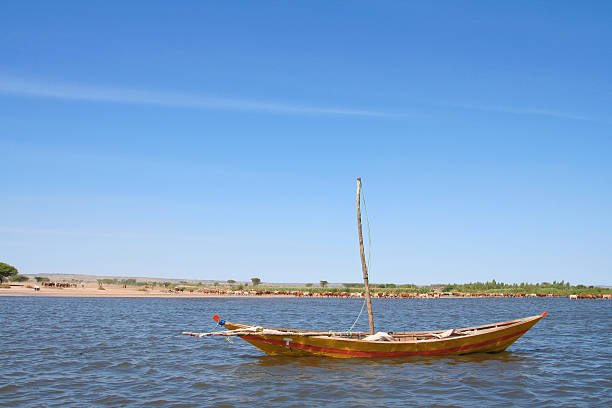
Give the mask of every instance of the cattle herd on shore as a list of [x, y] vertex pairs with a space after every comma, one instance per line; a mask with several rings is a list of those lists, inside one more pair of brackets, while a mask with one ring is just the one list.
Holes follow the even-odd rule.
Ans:
[[[268, 290], [263, 287], [249, 289], [235, 290], [228, 288], [184, 287], [178, 287], [166, 289], [162, 288], [162, 293], [173, 294], [198, 294], [218, 296], [287, 296], [321, 298], [364, 298], [364, 292], [350, 291], [341, 291], [287, 290]], [[554, 293], [492, 293], [476, 292], [472, 293], [456, 292], [440, 292], [436, 291], [427, 293], [382, 291], [373, 291], [371, 294], [372, 298], [411, 298], [422, 299], [445, 298], [500, 298], [504, 297], [521, 298], [552, 298], [565, 297], [571, 299], [612, 299], [612, 294], [573, 294], [569, 295]], [[43, 287], [54, 288], [72, 288], [85, 287], [84, 283], [64, 282], [46, 282], [39, 282]], [[141, 290], [146, 292], [153, 288], [146, 284]]]
[[41, 282], [40, 284], [44, 287], [67, 288], [78, 288], [77, 283], [61, 282]]
[[[284, 296], [307, 297], [346, 298], [360, 298], [364, 297], [364, 292], [312, 291], [299, 291], [293, 290], [289, 291], [277, 290], [245, 290], [213, 289], [201, 288], [203, 289], [184, 288], [169, 289], [168, 293], [196, 293], [225, 296]], [[489, 297], [512, 297], [519, 298], [540, 297], [569, 297], [560, 294], [554, 294], [496, 293], [472, 293], [450, 292], [413, 293], [405, 292], [374, 292], [370, 295], [374, 298], [426, 298]], [[569, 295], [570, 299], [612, 299], [612, 294], [603, 294], [589, 295]]]

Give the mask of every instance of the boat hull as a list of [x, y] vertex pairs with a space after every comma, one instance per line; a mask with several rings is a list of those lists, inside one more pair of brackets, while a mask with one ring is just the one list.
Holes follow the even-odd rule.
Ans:
[[[503, 351], [524, 334], [546, 314], [543, 314], [513, 321], [463, 329], [458, 331], [471, 330], [473, 334], [437, 339], [393, 341], [366, 341], [362, 339], [340, 338], [333, 335], [309, 336], [304, 336], [297, 334], [268, 334], [258, 333], [239, 336], [268, 355], [303, 356], [321, 356], [337, 358], [390, 358], [416, 356], [431, 356], [458, 355], [472, 353], [493, 353]], [[231, 330], [239, 329], [248, 325], [226, 322], [225, 326]], [[417, 332], [422, 334], [428, 332]]]

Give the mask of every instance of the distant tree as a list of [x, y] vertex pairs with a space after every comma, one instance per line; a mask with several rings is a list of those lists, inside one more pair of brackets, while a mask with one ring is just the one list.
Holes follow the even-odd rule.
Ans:
[[36, 276], [35, 278], [36, 282], [49, 282], [50, 280], [49, 278], [45, 277]]
[[253, 286], [256, 286], [260, 284], [261, 283], [261, 279], [259, 278], [251, 278], [251, 279]]
[[5, 280], [4, 279], [18, 274], [18, 270], [14, 266], [4, 263], [0, 262], [0, 283]]
[[232, 279], [230, 279], [226, 281], [228, 282], [226, 283], [232, 284], [236, 283], [236, 281]]
[[216, 287], [217, 286], [219, 286], [219, 282], [217, 281], [216, 281], [212, 284]]
[[314, 285], [311, 283], [306, 283], [305, 286], [307, 287], [311, 287]]
[[320, 286], [324, 288], [327, 287], [328, 283], [327, 281], [323, 280], [320, 281]]
[[15, 275], [10, 278], [9, 277], [10, 281], [15, 282], [25, 282], [29, 280], [29, 277], [28, 277], [24, 275], [16, 274], [18, 275]]

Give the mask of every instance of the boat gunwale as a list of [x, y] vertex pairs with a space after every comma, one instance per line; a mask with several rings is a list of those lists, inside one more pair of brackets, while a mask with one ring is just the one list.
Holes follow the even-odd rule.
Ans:
[[[510, 328], [519, 326], [529, 322], [543, 318], [547, 313], [545, 312], [541, 314], [507, 321], [457, 329], [454, 330], [458, 332], [469, 330], [476, 331], [457, 336], [441, 338], [401, 340], [395, 342], [407, 343], [420, 343], [427, 342], [431, 343], [448, 341], [458, 339], [470, 338], [503, 330]], [[311, 335], [306, 337], [318, 339], [332, 339], [336, 341], [359, 342], [375, 343], [388, 344], [393, 342], [381, 340], [369, 340], [349, 338], [337, 336], [333, 334], [345, 332], [297, 330], [268, 326], [257, 326], [263, 329], [269, 329], [283, 331], [287, 331], [287, 333], [275, 334], [253, 333], [254, 335], [270, 337], [291, 337], [293, 331], [293, 336], [299, 337], [300, 332], [316, 333], [320, 332], [320, 335]], [[437, 333], [441, 333], [448, 330], [418, 331], [420, 332], [388, 332], [392, 337], [398, 334], [420, 336]], [[252, 327], [252, 325], [248, 325], [241, 323], [227, 322], [226, 324]], [[362, 332], [353, 332], [353, 334], [366, 336], [370, 333]], [[245, 334], [246, 337], [251, 334]]]

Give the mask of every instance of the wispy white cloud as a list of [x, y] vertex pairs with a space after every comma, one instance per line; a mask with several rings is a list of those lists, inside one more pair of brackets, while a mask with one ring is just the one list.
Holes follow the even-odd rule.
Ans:
[[322, 115], [369, 117], [398, 117], [402, 115], [380, 111], [348, 108], [311, 106], [269, 102], [265, 101], [217, 97], [201, 95], [168, 92], [150, 91], [60, 83], [54, 83], [28, 80], [6, 76], [0, 76], [0, 93], [6, 94], [58, 99], [148, 105], [202, 109], [232, 110], [282, 114]]
[[505, 106], [487, 105], [457, 104], [448, 104], [447, 106], [457, 108], [472, 110], [487, 111], [507, 113], [521, 115], [546, 116], [551, 117], [576, 120], [589, 121], [594, 120], [594, 118], [582, 115], [575, 114], [547, 109], [535, 108], [525, 107], [527, 108], [521, 108]]
[[[314, 115], [393, 118], [406, 118], [408, 113], [379, 111], [377, 110], [313, 106], [236, 98], [227, 98], [195, 94], [129, 89], [32, 80], [0, 74], [0, 94], [82, 101], [164, 106], [196, 109], [217, 110], [248, 111], [275, 114]], [[529, 115], [586, 121], [597, 120], [588, 116], [543, 108], [490, 105], [441, 103], [433, 101], [421, 101], [427, 104], [462, 109], [489, 112], [497, 112], [520, 115]]]

